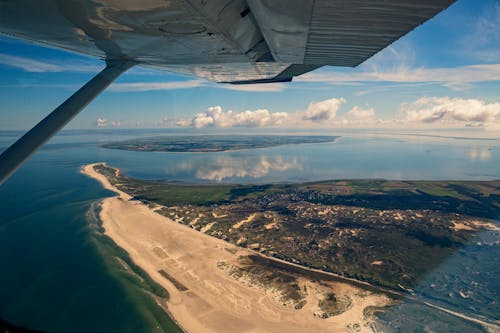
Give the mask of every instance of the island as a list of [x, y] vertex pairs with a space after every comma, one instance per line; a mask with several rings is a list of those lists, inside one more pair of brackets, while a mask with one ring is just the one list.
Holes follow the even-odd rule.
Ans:
[[[432, 312], [440, 311], [444, 313], [435, 323], [431, 320], [425, 325], [446, 325], [449, 329], [483, 332], [499, 328], [494, 322], [450, 306], [445, 308], [420, 299], [411, 289], [426, 275], [484, 230], [500, 230], [494, 219], [500, 215], [500, 181], [424, 181], [338, 180], [306, 183], [255, 185], [214, 185], [184, 184], [134, 179], [123, 175], [120, 170], [102, 163], [84, 166], [83, 172], [99, 181], [119, 196], [102, 201], [100, 215], [106, 235], [129, 253], [134, 263], [168, 291], [169, 299], [160, 302], [186, 332], [220, 332], [223, 328], [229, 331], [268, 332], [379, 332], [385, 329], [376, 319], [385, 309], [403, 300], [420, 303], [431, 310], [426, 318], [432, 318]], [[495, 318], [495, 305], [482, 309], [482, 313]], [[420, 322], [413, 328], [418, 331]]]
[[194, 136], [162, 136], [150, 138], [141, 138], [103, 144], [100, 146], [104, 148], [137, 151], [156, 152], [216, 152], [247, 149], [264, 148], [295, 144], [312, 144], [333, 142], [339, 138], [338, 136], [313, 136], [291, 135], [196, 135]]

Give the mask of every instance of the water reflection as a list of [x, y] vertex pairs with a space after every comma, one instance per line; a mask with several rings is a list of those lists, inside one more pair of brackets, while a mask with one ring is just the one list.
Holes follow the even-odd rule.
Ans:
[[[257, 183], [296, 182], [316, 181], [333, 179], [376, 178], [403, 180], [487, 180], [500, 178], [500, 140], [468, 140], [432, 138], [406, 140], [381, 137], [344, 137], [333, 143], [294, 145], [226, 152], [200, 153], [167, 153], [124, 151], [100, 148], [94, 161], [105, 161], [109, 164], [120, 168], [128, 176], [144, 179], [165, 179], [170, 181], [191, 182]], [[93, 147], [89, 146], [87, 152], [89, 156], [94, 156]]]
[[[272, 172], [281, 172], [289, 170], [300, 170], [302, 166], [297, 157], [272, 156], [264, 155], [245, 156], [237, 155], [219, 155], [214, 158], [185, 160], [174, 167], [177, 171], [181, 170], [191, 172], [194, 178], [204, 180], [219, 182], [229, 179], [240, 178], [250, 178], [257, 179], [268, 175]], [[170, 173], [169, 169], [166, 173]]]
[[468, 156], [471, 161], [486, 161], [490, 160], [492, 154], [491, 153], [491, 149], [486, 147], [472, 147], [470, 151], [468, 152]]

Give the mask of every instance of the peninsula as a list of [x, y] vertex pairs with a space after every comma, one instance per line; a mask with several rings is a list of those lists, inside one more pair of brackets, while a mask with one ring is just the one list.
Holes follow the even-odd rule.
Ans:
[[[183, 185], [133, 179], [122, 175], [118, 169], [99, 163], [85, 166], [82, 171], [100, 182], [119, 196], [103, 200], [100, 215], [106, 235], [129, 253], [133, 261], [169, 292], [169, 300], [161, 303], [186, 332], [377, 332], [376, 313], [393, 304], [401, 297], [412, 297], [411, 288], [427, 273], [483, 229], [499, 230], [493, 219], [500, 211], [500, 181], [480, 182], [411, 182], [372, 180], [335, 181], [295, 184], [253, 185]], [[465, 325], [461, 316], [450, 316], [448, 325]]]

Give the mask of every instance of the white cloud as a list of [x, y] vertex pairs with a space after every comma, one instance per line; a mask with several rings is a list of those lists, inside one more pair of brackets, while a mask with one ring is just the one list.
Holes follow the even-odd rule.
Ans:
[[354, 120], [368, 120], [375, 119], [375, 110], [372, 108], [366, 108], [364, 109], [360, 107], [356, 106], [349, 110], [346, 115], [346, 118]]
[[133, 92], [156, 91], [182, 89], [199, 87], [204, 85], [204, 82], [200, 80], [190, 80], [186, 81], [181, 81], [159, 82], [146, 82], [124, 83], [114, 83], [109, 87], [109, 91], [120, 92]]
[[458, 86], [460, 87], [467, 83], [483, 82], [490, 81], [500, 81], [500, 64], [490, 64], [486, 65], [474, 65], [451, 68], [412, 68], [400, 67], [392, 69], [384, 69], [372, 68], [355, 71], [345, 72], [326, 70], [305, 74], [295, 79], [298, 82], [311, 82], [337, 84], [360, 82], [373, 82], [426, 83], [439, 83], [449, 87]]
[[108, 121], [107, 119], [100, 117], [96, 119], [96, 125], [99, 127], [109, 127], [107, 126], [117, 127], [121, 126], [121, 122], [119, 121], [114, 120]]
[[301, 119], [314, 121], [316, 122], [327, 121], [331, 120], [335, 118], [337, 112], [343, 103], [347, 101], [343, 98], [334, 98], [318, 102], [314, 102], [310, 103], [305, 113]]
[[190, 126], [197, 128], [212, 127], [222, 128], [231, 127], [257, 127], [278, 126], [283, 124], [288, 117], [288, 114], [284, 112], [278, 112], [272, 113], [266, 109], [260, 109], [252, 111], [249, 110], [241, 112], [236, 112], [231, 110], [223, 111], [221, 106], [215, 106], [213, 107], [209, 107], [206, 112], [199, 113], [190, 119], [184, 119], [177, 121], [177, 125], [185, 127]]
[[376, 124], [380, 122], [380, 120], [376, 118], [376, 114], [375, 109], [369, 107], [363, 108], [358, 106], [354, 106], [353, 108], [349, 110], [346, 114], [339, 118], [336, 123], [345, 127], [362, 127], [371, 126]]
[[250, 111], [237, 112], [230, 110], [224, 111], [221, 106], [209, 107], [206, 112], [200, 112], [191, 118], [175, 120], [171, 119], [161, 121], [165, 126], [174, 125], [182, 127], [207, 128], [208, 127], [220, 128], [237, 127], [273, 127], [278, 126], [290, 128], [313, 127], [325, 128], [346, 127], [364, 127], [382, 123], [382, 121], [376, 117], [375, 109], [368, 107], [363, 107], [355, 106], [343, 115], [339, 116], [337, 113], [346, 101], [344, 97], [333, 98], [317, 102], [311, 102], [306, 110], [290, 114], [285, 112], [271, 112], [266, 109], [261, 109]]
[[389, 119], [378, 118], [375, 108], [368, 106], [354, 106], [346, 112], [340, 112], [343, 105], [347, 102], [345, 98], [341, 97], [317, 102], [311, 102], [306, 110], [293, 113], [277, 112], [273, 113], [266, 109], [261, 109], [250, 111], [236, 112], [231, 110], [225, 111], [219, 106], [209, 107], [206, 112], [201, 112], [190, 118], [177, 120], [171, 119], [163, 123], [184, 127], [205, 128], [210, 127], [217, 128], [240, 127], [267, 127], [306, 128], [408, 128], [455, 128], [476, 127], [483, 130], [492, 131], [500, 131], [500, 103], [489, 103], [483, 100], [445, 97], [424, 97], [412, 102], [400, 104], [400, 115]]
[[500, 103], [488, 103], [482, 100], [444, 97], [423, 97], [412, 103], [402, 105], [402, 110], [405, 115], [408, 122], [417, 123], [425, 123], [429, 124], [438, 122], [445, 123], [459, 124], [474, 127], [482, 127], [494, 130], [500, 122]]
[[465, 34], [460, 42], [460, 48], [458, 51], [464, 54], [468, 57], [472, 57], [483, 62], [497, 62], [500, 56], [500, 51], [498, 47], [500, 43], [500, 3], [493, 3], [485, 6], [484, 11], [479, 15], [475, 19], [468, 27], [469, 34]]
[[87, 63], [77, 62], [79, 63], [65, 64], [56, 64], [48, 62], [36, 60], [29, 58], [0, 53], [0, 64], [10, 67], [17, 68], [23, 70], [27, 72], [36, 72], [40, 73], [45, 72], [95, 72], [102, 70], [103, 66], [94, 65]]
[[107, 127], [107, 120], [103, 118], [97, 118], [96, 123], [97, 126], [100, 127]]
[[50, 64], [35, 60], [27, 58], [5, 54], [0, 54], [0, 64], [24, 70], [30, 72], [59, 72], [60, 70], [59, 66], [52, 64]]
[[342, 98], [333, 98], [323, 101], [310, 103], [306, 111], [297, 113], [294, 118], [301, 119], [296, 123], [303, 126], [305, 119], [323, 127], [362, 127], [375, 124], [375, 123], [380, 122], [376, 117], [375, 109], [368, 107], [365, 108], [357, 106], [352, 107], [349, 111], [342, 115], [337, 114], [343, 105], [347, 102], [345, 98], [341, 97]]
[[[383, 82], [403, 84], [439, 84], [453, 90], [462, 90], [469, 87], [474, 83], [483, 82], [493, 82], [500, 81], [500, 64], [497, 57], [488, 64], [480, 64], [452, 67], [440, 67], [428, 68], [415, 66], [416, 53], [412, 44], [403, 40], [397, 42], [397, 47], [390, 46], [368, 60], [357, 68], [340, 70], [335, 68], [326, 68], [311, 72], [294, 79], [298, 82], [311, 82], [333, 84], [355, 84], [377, 82]], [[499, 20], [491, 19], [478, 24], [481, 28], [476, 29], [482, 37], [476, 36], [466, 46], [479, 45], [481, 39], [485, 39], [490, 44], [495, 46], [493, 50], [497, 56], [499, 51], [497, 46], [500, 38]], [[496, 6], [496, 16], [500, 17], [500, 6]], [[478, 47], [469, 50], [468, 53], [475, 54]], [[462, 49], [466, 48], [465, 44]]]
[[488, 131], [495, 132], [500, 132], [500, 119], [499, 121], [491, 123], [487, 123], [483, 124], [484, 129]]

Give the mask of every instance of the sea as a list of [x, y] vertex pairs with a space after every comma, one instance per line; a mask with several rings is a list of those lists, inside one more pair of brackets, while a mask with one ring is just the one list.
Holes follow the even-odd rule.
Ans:
[[[500, 179], [500, 138], [488, 137], [465, 138], [459, 135], [349, 131], [328, 133], [339, 137], [333, 143], [305, 144], [212, 153], [174, 153], [125, 151], [100, 148], [101, 144], [118, 140], [165, 135], [197, 134], [198, 132], [176, 129], [133, 130], [104, 129], [100, 130], [66, 130], [57, 135], [0, 187], [0, 318], [17, 325], [49, 332], [96, 332], [180, 332], [173, 322], [156, 305], [151, 296], [137, 285], [129, 272], [116, 260], [117, 250], [99, 235], [96, 203], [112, 194], [95, 181], [81, 174], [80, 169], [85, 163], [106, 162], [129, 176], [144, 179], [158, 179], [188, 183], [282, 183], [337, 179], [376, 178], [406, 180], [485, 180]], [[500, 239], [498, 233], [486, 231], [423, 280], [413, 292], [437, 305], [498, 323], [500, 291], [499, 278]], [[429, 314], [411, 309], [411, 304], [403, 304], [383, 316], [387, 328], [404, 315], [405, 320], [419, 322]], [[0, 152], [23, 134], [16, 131], [0, 131]]]

